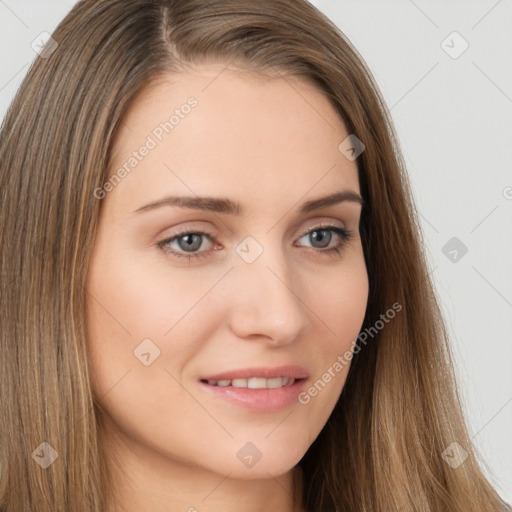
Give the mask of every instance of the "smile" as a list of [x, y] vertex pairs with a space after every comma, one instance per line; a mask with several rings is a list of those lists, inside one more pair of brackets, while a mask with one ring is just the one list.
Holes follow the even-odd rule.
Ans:
[[254, 378], [244, 379], [220, 380], [219, 381], [211, 380], [207, 381], [210, 386], [231, 387], [255, 389], [266, 389], [268, 388], [272, 389], [290, 386], [293, 385], [296, 379], [288, 377], [283, 377], [271, 378], [269, 379], [253, 377]]

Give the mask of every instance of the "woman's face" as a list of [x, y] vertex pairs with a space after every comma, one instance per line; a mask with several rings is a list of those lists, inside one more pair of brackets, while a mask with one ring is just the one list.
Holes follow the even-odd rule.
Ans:
[[[350, 363], [343, 355], [350, 350], [362, 326], [368, 298], [368, 278], [358, 229], [362, 206], [353, 198], [304, 208], [311, 201], [345, 191], [360, 195], [356, 162], [338, 148], [349, 134], [335, 111], [320, 91], [296, 78], [266, 80], [215, 65], [203, 66], [193, 73], [172, 75], [146, 89], [133, 103], [118, 132], [111, 171], [114, 176], [95, 195], [103, 202], [99, 228], [87, 281], [89, 344], [93, 392], [106, 413], [108, 428], [119, 456], [173, 470], [183, 469], [212, 472], [241, 479], [254, 479], [283, 474], [297, 464], [325, 425], [341, 393]], [[352, 235], [345, 241], [344, 229]]]

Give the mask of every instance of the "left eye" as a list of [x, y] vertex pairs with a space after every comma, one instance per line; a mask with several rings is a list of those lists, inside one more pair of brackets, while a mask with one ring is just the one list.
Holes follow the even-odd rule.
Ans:
[[[207, 237], [211, 242], [213, 234], [202, 231], [190, 231], [186, 230], [158, 243], [158, 247], [165, 253], [179, 259], [185, 259], [189, 261], [193, 259], [207, 257], [208, 251], [195, 252], [202, 246], [202, 242], [201, 237]], [[320, 244], [320, 248], [314, 248], [317, 253], [333, 253], [340, 254], [340, 252], [348, 240], [352, 238], [352, 233], [347, 229], [332, 225], [318, 226], [305, 232], [299, 239], [309, 236], [312, 241]], [[340, 241], [334, 246], [328, 249], [324, 249], [329, 245], [333, 238], [333, 233], [339, 237]], [[184, 254], [171, 249], [170, 245], [177, 242], [177, 251], [191, 252], [193, 254]]]

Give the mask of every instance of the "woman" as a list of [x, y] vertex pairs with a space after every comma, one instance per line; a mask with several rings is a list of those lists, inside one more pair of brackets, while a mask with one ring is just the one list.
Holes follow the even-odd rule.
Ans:
[[307, 1], [87, 0], [76, 3], [30, 70], [8, 112], [0, 138], [2, 277], [2, 399], [0, 507], [2, 511], [268, 510], [277, 511], [509, 511], [481, 472], [461, 414], [443, 323], [429, 279], [405, 168], [385, 105], [363, 60], [339, 30]]

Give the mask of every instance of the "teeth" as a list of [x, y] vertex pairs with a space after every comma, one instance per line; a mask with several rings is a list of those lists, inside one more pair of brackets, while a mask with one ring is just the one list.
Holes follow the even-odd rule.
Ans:
[[[271, 378], [273, 379], [268, 379], [266, 382], [266, 387], [269, 388], [277, 388], [283, 386], [283, 378]], [[285, 380], [288, 381], [288, 379]]]
[[267, 388], [268, 387], [267, 383], [267, 379], [263, 378], [251, 378], [247, 380], [247, 387], [253, 389]]
[[243, 388], [258, 389], [287, 387], [291, 385], [295, 382], [295, 378], [274, 378], [268, 379], [255, 377], [255, 378], [244, 379], [222, 380], [218, 381], [208, 380], [208, 385], [225, 387], [229, 386]]

